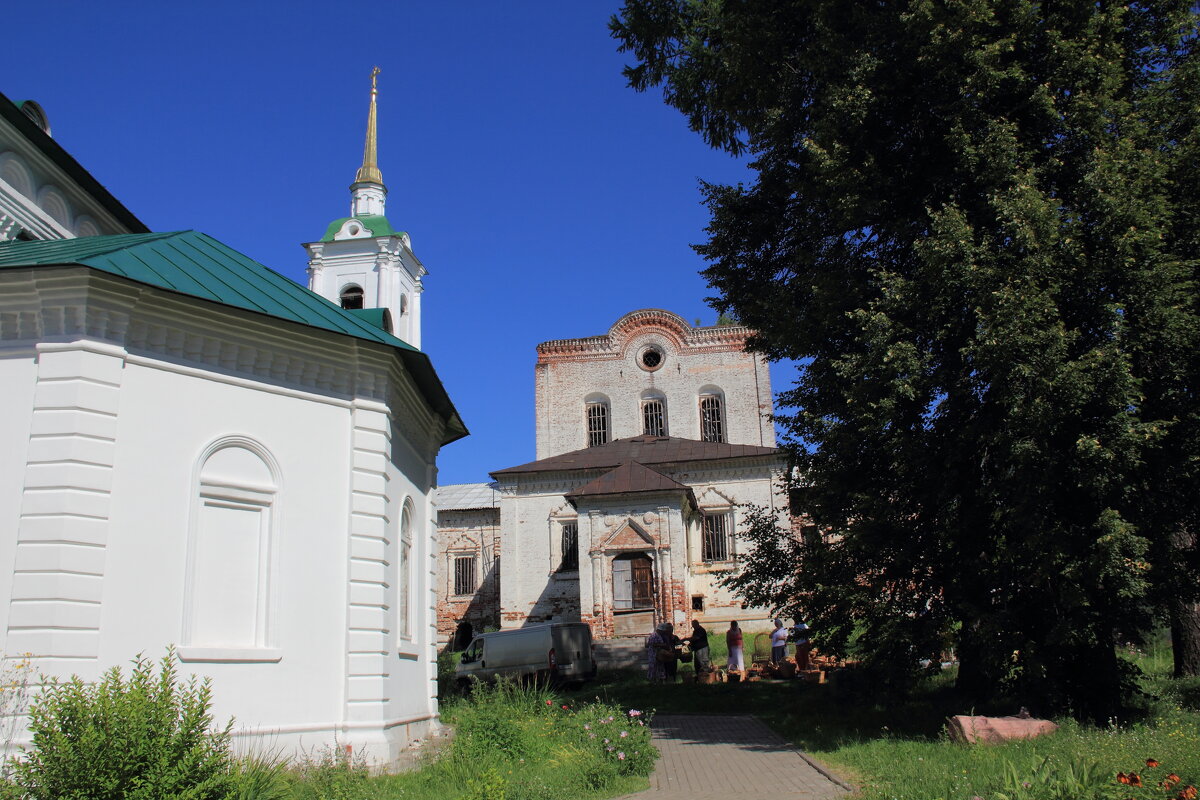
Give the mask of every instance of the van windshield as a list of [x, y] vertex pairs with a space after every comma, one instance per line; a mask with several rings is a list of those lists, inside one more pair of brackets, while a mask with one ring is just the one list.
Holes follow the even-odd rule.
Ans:
[[483, 640], [477, 638], [463, 653], [460, 660], [464, 663], [468, 663], [480, 660], [483, 650]]

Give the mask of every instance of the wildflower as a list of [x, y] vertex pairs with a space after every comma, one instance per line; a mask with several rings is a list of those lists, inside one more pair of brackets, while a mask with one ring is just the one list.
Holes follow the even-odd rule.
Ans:
[[590, 724], [586, 724], [583, 726], [585, 730], [590, 730]]
[[560, 707], [564, 710], [569, 710], [569, 709], [568, 705], [564, 704]]
[[1175, 773], [1170, 773], [1165, 777], [1164, 781], [1169, 783], [1171, 785], [1177, 784], [1181, 779], [1179, 775]]
[[1130, 784], [1135, 787], [1141, 788], [1143, 784], [1141, 777], [1135, 773], [1130, 773], [1128, 777]]
[[1179, 800], [1196, 800], [1197, 796], [1197, 789], [1192, 785], [1189, 785], [1179, 792]]
[[624, 738], [628, 736], [628, 731], [621, 731], [620, 734], [620, 738]]
[[1150, 758], [1145, 761], [1147, 768], [1155, 768], [1159, 766], [1159, 761], [1152, 758]]
[[1116, 776], [1117, 782], [1126, 785], [1128, 785], [1132, 782], [1129, 776], [1122, 772], [1118, 772]]
[[626, 756], [624, 752], [618, 752], [616, 757], [620, 760], [625, 760]]
[[643, 712], [635, 709], [631, 709], [627, 714], [631, 717], [637, 717], [641, 716]]
[[610, 739], [606, 738], [602, 741], [606, 744], [608, 744], [610, 743]]
[[594, 739], [596, 738], [596, 734], [592, 733], [589, 733], [588, 736], [589, 739]]
[[605, 749], [609, 752], [613, 752], [615, 748], [613, 746], [609, 746]]
[[547, 706], [553, 705], [553, 701], [549, 700], [546, 700], [545, 703]]

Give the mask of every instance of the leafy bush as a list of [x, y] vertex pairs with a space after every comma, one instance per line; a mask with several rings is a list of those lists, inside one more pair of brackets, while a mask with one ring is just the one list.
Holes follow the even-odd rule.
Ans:
[[32, 747], [22, 760], [11, 762], [14, 787], [27, 800], [157, 800], [168, 797], [183, 800], [224, 799], [237, 782], [229, 750], [229, 722], [224, 729], [213, 729], [210, 712], [211, 690], [207, 680], [198, 684], [194, 678], [181, 685], [176, 672], [174, 650], [167, 650], [156, 675], [151, 661], [139, 655], [127, 680], [117, 666], [105, 673], [101, 681], [90, 685], [76, 676], [64, 682], [51, 678], [29, 708]]

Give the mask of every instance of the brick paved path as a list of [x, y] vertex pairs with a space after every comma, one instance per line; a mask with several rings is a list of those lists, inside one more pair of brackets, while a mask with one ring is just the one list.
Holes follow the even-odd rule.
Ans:
[[650, 780], [651, 789], [619, 800], [732, 800], [736, 798], [828, 800], [848, 795], [847, 789], [756, 718], [749, 716], [711, 715], [657, 715], [653, 721], [653, 739], [661, 754]]

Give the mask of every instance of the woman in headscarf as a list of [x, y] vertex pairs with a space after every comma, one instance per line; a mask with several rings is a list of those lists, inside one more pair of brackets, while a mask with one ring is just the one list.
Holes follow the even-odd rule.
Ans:
[[663, 683], [666, 677], [665, 664], [659, 660], [659, 652], [670, 650], [670, 625], [664, 622], [657, 625], [655, 629], [646, 639], [647, 672], [648, 680], [652, 683]]

